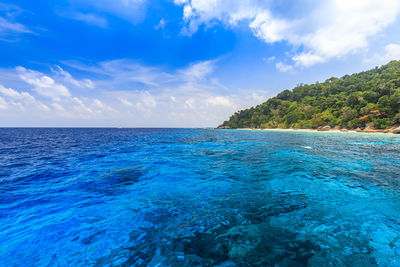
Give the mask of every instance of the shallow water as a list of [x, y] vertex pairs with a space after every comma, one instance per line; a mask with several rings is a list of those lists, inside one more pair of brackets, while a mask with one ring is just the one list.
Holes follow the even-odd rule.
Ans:
[[164, 266], [335, 266], [400, 266], [400, 136], [372, 134], [284, 132], [174, 129], [0, 129], [0, 265], [37, 266], [105, 265]]

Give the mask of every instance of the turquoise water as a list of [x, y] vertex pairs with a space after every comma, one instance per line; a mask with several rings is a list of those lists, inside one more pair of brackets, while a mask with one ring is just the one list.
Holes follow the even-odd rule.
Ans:
[[85, 266], [89, 265], [136, 266], [307, 266], [400, 266], [400, 136], [372, 134], [316, 133], [179, 129], [0, 129], [0, 266]]

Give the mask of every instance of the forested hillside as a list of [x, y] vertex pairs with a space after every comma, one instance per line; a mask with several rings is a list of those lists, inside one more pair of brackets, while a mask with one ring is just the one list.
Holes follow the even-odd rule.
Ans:
[[331, 78], [322, 83], [317, 83], [310, 85], [299, 85], [291, 90], [285, 90], [276, 96], [257, 106], [237, 112], [220, 126], [227, 128], [315, 128], [322, 126], [327, 126], [352, 129], [370, 127], [378, 129], [385, 129], [400, 124], [400, 61], [393, 61], [381, 67], [351, 75], [346, 75], [341, 78]]

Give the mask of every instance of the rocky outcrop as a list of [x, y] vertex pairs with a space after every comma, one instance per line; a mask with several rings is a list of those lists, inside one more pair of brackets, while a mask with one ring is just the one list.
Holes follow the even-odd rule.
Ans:
[[317, 130], [320, 131], [327, 131], [331, 130], [331, 127], [329, 126], [320, 126], [322, 127], [318, 127]]
[[232, 129], [230, 128], [232, 127], [228, 126], [221, 125], [216, 128], [218, 129]]
[[400, 126], [396, 128], [394, 128], [392, 132], [396, 134], [400, 134]]
[[388, 133], [391, 131], [388, 129], [376, 129], [372, 127], [369, 126], [367, 127], [363, 130], [363, 132], [370, 133]]
[[367, 132], [376, 132], [376, 130], [372, 127], [368, 126], [362, 131]]

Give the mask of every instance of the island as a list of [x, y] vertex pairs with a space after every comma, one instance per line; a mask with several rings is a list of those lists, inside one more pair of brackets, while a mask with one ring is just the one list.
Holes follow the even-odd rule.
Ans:
[[222, 129], [238, 129], [242, 128], [255, 129], [312, 129], [321, 131], [338, 130], [344, 131], [400, 133], [400, 61], [396, 60], [370, 70], [337, 78], [333, 77], [328, 79], [324, 82], [311, 84], [300, 84], [291, 90], [285, 90], [260, 105], [239, 111], [217, 128]]

